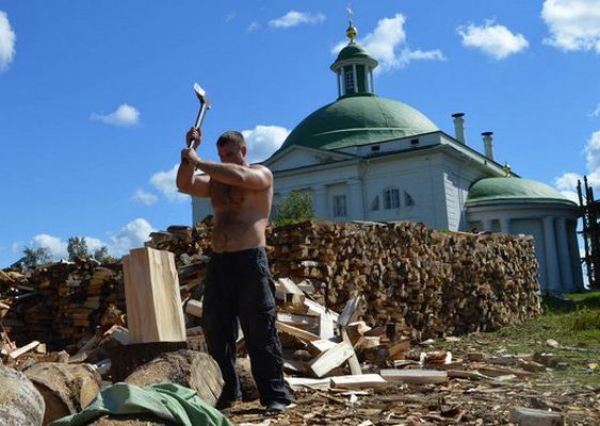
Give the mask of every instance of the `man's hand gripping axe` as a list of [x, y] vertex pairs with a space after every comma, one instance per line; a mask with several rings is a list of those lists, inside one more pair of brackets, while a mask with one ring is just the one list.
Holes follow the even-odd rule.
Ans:
[[[195, 93], [200, 103], [200, 106], [194, 127], [199, 129], [204, 119], [207, 110], [211, 109], [211, 105], [210, 101], [207, 96], [205, 90], [200, 87], [196, 82], [194, 88]], [[190, 143], [189, 147], [192, 147], [193, 143], [193, 139]]]

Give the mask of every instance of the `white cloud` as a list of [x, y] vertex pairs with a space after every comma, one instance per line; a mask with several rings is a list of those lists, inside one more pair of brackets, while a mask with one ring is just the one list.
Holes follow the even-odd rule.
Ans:
[[125, 127], [135, 125], [139, 123], [139, 119], [140, 115], [139, 111], [135, 108], [127, 104], [123, 104], [115, 111], [106, 115], [97, 114], [93, 113], [91, 116], [91, 119], [101, 121], [107, 124]]
[[[115, 234], [110, 236], [110, 242], [106, 243], [97, 238], [91, 237], [84, 237], [88, 250], [90, 254], [106, 245], [111, 256], [118, 257], [128, 253], [130, 249], [144, 246], [144, 243], [150, 239], [149, 234], [156, 231], [149, 222], [142, 218], [138, 218], [123, 226], [120, 231]], [[25, 245], [20, 242], [13, 243], [12, 248], [13, 253], [17, 253], [22, 252], [25, 246], [33, 248], [39, 248], [44, 247], [49, 249], [53, 259], [58, 260], [64, 258], [68, 258], [68, 242], [63, 240], [59, 237], [52, 236], [47, 234], [40, 234], [33, 237], [32, 241]]]
[[247, 32], [253, 32], [257, 31], [261, 28], [261, 24], [259, 22], [255, 21], [253, 21], [247, 28]]
[[462, 38], [462, 42], [463, 46], [475, 48], [480, 50], [484, 53], [498, 60], [503, 59], [513, 54], [520, 52], [528, 47], [529, 43], [522, 34], [514, 34], [505, 26], [494, 24], [494, 21], [490, 20], [483, 25], [479, 26], [472, 24], [458, 27], [457, 31]]
[[600, 2], [597, 0], [545, 0], [542, 11], [542, 18], [548, 27], [551, 36], [543, 41], [550, 45], [566, 51], [573, 51], [582, 50], [586, 51], [593, 50], [600, 55]]
[[247, 158], [249, 163], [264, 161], [278, 149], [284, 141], [290, 132], [288, 129], [276, 126], [266, 126], [258, 125], [252, 130], [244, 130], [242, 133], [247, 142], [248, 150]]
[[132, 200], [139, 202], [146, 205], [151, 205], [155, 204], [158, 200], [157, 196], [151, 193], [145, 191], [141, 189], [138, 189], [134, 194], [132, 197]]
[[150, 180], [151, 184], [171, 202], [176, 202], [189, 201], [189, 196], [179, 192], [176, 185], [176, 177], [179, 164], [176, 164], [171, 170], [158, 172], [153, 175]]
[[[592, 134], [585, 147], [587, 177], [588, 185], [592, 187], [597, 194], [600, 189], [600, 131], [597, 131]], [[583, 186], [583, 176], [572, 172], [567, 172], [555, 179], [555, 185], [562, 194], [578, 203], [577, 180], [581, 181]]]
[[116, 257], [121, 256], [128, 253], [131, 248], [142, 247], [149, 238], [149, 234], [156, 231], [149, 222], [142, 218], [137, 218], [123, 227], [119, 232], [110, 237], [111, 243], [108, 245], [110, 254]]
[[12, 29], [6, 13], [0, 10], [0, 72], [6, 70], [15, 57], [16, 52], [15, 47], [16, 35]]
[[[107, 246], [108, 248], [108, 245], [99, 239], [91, 237], [84, 237], [88, 250], [89, 253], [93, 255], [95, 251], [103, 247], [103, 246]], [[109, 251], [110, 253], [110, 248]]]
[[589, 115], [589, 117], [596, 118], [600, 116], [600, 103], [599, 103], [594, 110]]
[[319, 12], [315, 14], [299, 12], [292, 10], [286, 14], [279, 18], [271, 20], [268, 23], [269, 26], [273, 28], [288, 28], [304, 24], [310, 24], [312, 25], [321, 23], [325, 21], [325, 15]]
[[[397, 68], [402, 68], [406, 66], [414, 60], [445, 60], [443, 53], [439, 50], [424, 51], [420, 50], [412, 50], [406, 46], [406, 34], [404, 30], [405, 16], [401, 14], [397, 14], [392, 18], [384, 18], [379, 21], [375, 29], [372, 33], [367, 34], [364, 38], [357, 40], [357, 43], [362, 46], [368, 51], [370, 55], [378, 61], [380, 66], [376, 71], [386, 71]], [[338, 54], [341, 49], [346, 46], [347, 42], [339, 42], [332, 50], [332, 54]]]
[[577, 181], [583, 181], [583, 177], [577, 173], [569, 172], [555, 179], [555, 186], [565, 197], [578, 204], [579, 203], [577, 189]]
[[55, 237], [47, 234], [40, 234], [33, 237], [32, 244], [33, 248], [38, 248], [45, 247], [49, 249], [55, 259], [66, 258], [68, 257], [67, 245], [68, 246], [67, 242], [62, 241], [59, 237]]

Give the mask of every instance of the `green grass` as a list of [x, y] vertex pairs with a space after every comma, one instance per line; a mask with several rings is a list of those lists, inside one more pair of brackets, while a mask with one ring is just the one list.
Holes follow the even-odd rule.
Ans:
[[[559, 364], [549, 373], [558, 381], [569, 384], [570, 388], [587, 388], [600, 389], [600, 367], [594, 364], [600, 364], [600, 292], [567, 295], [564, 299], [544, 298], [542, 305], [544, 313], [539, 317], [515, 326], [504, 328], [492, 333], [479, 333], [468, 336], [457, 345], [474, 344], [487, 352], [507, 354], [534, 354], [551, 353]], [[551, 340], [556, 341], [560, 347], [553, 347], [547, 343]]]

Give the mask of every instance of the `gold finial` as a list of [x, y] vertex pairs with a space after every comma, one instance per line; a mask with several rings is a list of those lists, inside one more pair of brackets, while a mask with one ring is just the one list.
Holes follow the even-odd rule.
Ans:
[[503, 167], [504, 177], [510, 177], [511, 175], [511, 168], [510, 166], [506, 161]]
[[349, 22], [349, 26], [346, 31], [346, 33], [351, 42], [355, 42], [354, 41], [358, 33], [357, 29], [354, 25], [353, 20], [354, 13], [351, 8], [349, 4], [346, 8], [346, 10], [348, 14]]

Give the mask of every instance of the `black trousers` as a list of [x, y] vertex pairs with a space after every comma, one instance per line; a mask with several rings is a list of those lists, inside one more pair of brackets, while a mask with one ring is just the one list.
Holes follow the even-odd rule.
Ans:
[[213, 253], [208, 266], [205, 283], [203, 307], [203, 325], [209, 353], [219, 365], [225, 382], [222, 398], [231, 400], [239, 398], [241, 394], [239, 379], [235, 371], [236, 351], [236, 342], [238, 335], [238, 319], [244, 335], [246, 347], [250, 356], [252, 373], [260, 394], [260, 401], [264, 405], [274, 401], [286, 404], [290, 403], [290, 395], [284, 384], [283, 377], [283, 360], [281, 346], [275, 325], [276, 316], [275, 289], [270, 273], [266, 251], [261, 247], [230, 253]]

